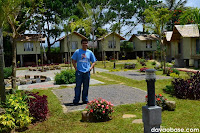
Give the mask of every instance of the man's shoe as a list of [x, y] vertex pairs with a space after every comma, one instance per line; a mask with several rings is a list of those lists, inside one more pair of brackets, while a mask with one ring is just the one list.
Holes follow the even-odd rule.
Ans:
[[78, 106], [79, 103], [73, 103], [74, 106]]
[[83, 105], [84, 104], [90, 103], [87, 101], [83, 101]]

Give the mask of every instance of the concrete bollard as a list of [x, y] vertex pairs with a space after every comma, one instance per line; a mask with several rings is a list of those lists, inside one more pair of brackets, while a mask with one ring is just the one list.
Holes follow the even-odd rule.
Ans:
[[[142, 107], [142, 118], [144, 126], [144, 133], [152, 133], [156, 132], [153, 130], [156, 128], [160, 128], [161, 123], [162, 123], [161, 118], [161, 114], [162, 110], [161, 107], [155, 105], [155, 82], [156, 80], [155, 69], [147, 69], [146, 72], [147, 92], [148, 90], [148, 100], [147, 105]], [[158, 132], [157, 132], [155, 133], [160, 133]]]

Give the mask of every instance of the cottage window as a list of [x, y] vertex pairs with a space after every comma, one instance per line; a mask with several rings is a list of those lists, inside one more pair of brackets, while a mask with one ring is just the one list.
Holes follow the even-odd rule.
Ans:
[[25, 43], [24, 44], [24, 51], [33, 51], [33, 43], [27, 42]]
[[76, 41], [72, 41], [72, 43], [71, 48], [74, 49], [78, 49], [78, 42]]
[[[116, 41], [109, 41], [108, 46], [108, 48], [116, 48]], [[113, 44], [113, 42], [114, 42], [114, 43]]]
[[133, 42], [133, 49], [136, 49], [135, 42]]
[[146, 41], [146, 48], [152, 48], [152, 41], [150, 40], [148, 41]]
[[200, 54], [200, 40], [198, 39], [196, 39], [196, 54]]
[[178, 54], [181, 54], [181, 43], [179, 41], [178, 46]]

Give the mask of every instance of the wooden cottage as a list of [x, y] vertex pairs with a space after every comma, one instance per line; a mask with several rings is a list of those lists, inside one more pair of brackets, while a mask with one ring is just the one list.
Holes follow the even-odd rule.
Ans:
[[186, 25], [176, 25], [174, 26], [172, 35], [171, 40], [171, 49], [170, 51], [172, 56], [170, 56], [175, 58], [175, 66], [180, 67], [186, 67], [193, 66], [197, 68], [199, 68], [200, 66], [200, 47], [199, 32], [198, 25], [194, 24], [190, 24]]
[[133, 52], [135, 53], [135, 57], [139, 57], [148, 58], [146, 57], [150, 58], [154, 58], [154, 53], [157, 49], [157, 41], [158, 39], [156, 35], [154, 34], [148, 35], [150, 34], [133, 34], [131, 38], [128, 40], [133, 43]]
[[97, 39], [97, 50], [99, 54], [101, 59], [102, 59], [102, 55], [105, 56], [107, 56], [108, 59], [112, 59], [114, 56], [113, 57], [115, 51], [116, 58], [117, 60], [119, 59], [120, 45], [120, 41], [122, 40], [126, 40], [125, 38], [116, 33], [111, 33], [109, 34], [108, 34], [103, 37]]
[[43, 35], [35, 34], [25, 34], [23, 35], [22, 35], [16, 39], [17, 55], [17, 62], [20, 61], [20, 65], [23, 66], [29, 66], [36, 65], [38, 61], [38, 56], [40, 56], [40, 45], [43, 43], [45, 43], [45, 37]]
[[[68, 35], [65, 35], [65, 36], [59, 39], [60, 43], [60, 52], [63, 53], [62, 59], [63, 58], [65, 57], [65, 61], [66, 63], [68, 59], [69, 62], [69, 60], [71, 57], [72, 56], [67, 53], [70, 52], [71, 54], [75, 52], [78, 49], [82, 48], [81, 44], [81, 40], [84, 39], [88, 39], [85, 36], [77, 32], [74, 32]], [[69, 55], [70, 57], [67, 56]], [[69, 46], [69, 50], [68, 48]]]

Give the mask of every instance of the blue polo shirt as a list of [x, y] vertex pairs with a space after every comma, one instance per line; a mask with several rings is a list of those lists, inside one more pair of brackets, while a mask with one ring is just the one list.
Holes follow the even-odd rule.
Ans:
[[85, 52], [83, 49], [77, 49], [74, 53], [71, 58], [76, 61], [77, 61], [77, 70], [82, 72], [84, 73], [88, 72], [91, 66], [90, 62], [94, 63], [96, 60], [96, 59], [92, 51], [87, 49]]

